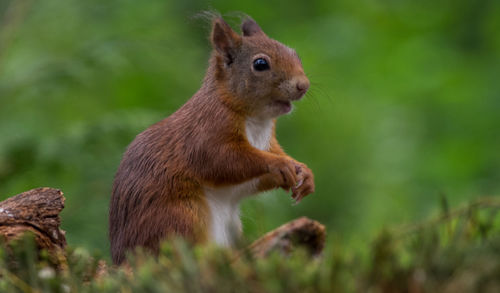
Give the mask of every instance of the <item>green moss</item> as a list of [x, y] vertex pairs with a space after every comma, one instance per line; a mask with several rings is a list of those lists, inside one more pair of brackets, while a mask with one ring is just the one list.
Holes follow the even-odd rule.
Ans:
[[130, 269], [109, 266], [103, 271], [99, 266], [99, 256], [90, 254], [86, 249], [80, 247], [67, 249], [67, 262], [62, 266], [53, 260], [47, 252], [36, 253], [32, 237], [26, 237], [8, 245], [0, 254], [0, 290], [11, 292], [68, 292], [177, 292], [406, 292], [417, 289], [421, 292], [481, 292], [500, 289], [500, 229], [498, 225], [500, 204], [498, 200], [484, 199], [459, 209], [443, 211], [441, 215], [416, 225], [383, 231], [362, 251], [337, 245], [328, 245], [321, 257], [312, 260], [305, 250], [299, 249], [287, 256], [275, 252], [265, 259], [256, 259], [246, 254], [236, 259], [234, 251], [215, 247], [193, 247], [180, 240], [164, 244], [157, 258], [140, 251], [129, 257]]

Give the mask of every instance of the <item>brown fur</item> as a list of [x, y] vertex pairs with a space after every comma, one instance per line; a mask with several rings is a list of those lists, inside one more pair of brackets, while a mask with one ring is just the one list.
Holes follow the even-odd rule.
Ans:
[[[113, 261], [118, 264], [124, 261], [125, 252], [140, 245], [154, 252], [158, 250], [160, 242], [170, 236], [182, 236], [196, 242], [210, 241], [207, 231], [210, 226], [209, 213], [202, 186], [224, 186], [237, 184], [255, 178], [259, 178], [258, 190], [262, 191], [279, 187], [292, 190], [295, 198], [299, 199], [315, 190], [312, 173], [304, 164], [297, 162], [285, 154], [278, 143], [273, 132], [269, 151], [261, 151], [249, 144], [245, 132], [245, 118], [250, 117], [278, 117], [282, 109], [274, 101], [291, 101], [301, 98], [309, 85], [296, 52], [267, 37], [253, 20], [247, 19], [242, 26], [243, 35], [238, 35], [220, 18], [214, 18], [211, 38], [214, 49], [206, 75], [200, 90], [175, 113], [139, 134], [127, 149], [115, 177], [110, 206], [109, 231]], [[258, 72], [251, 68], [257, 53], [270, 58], [271, 71]], [[299, 187], [294, 187], [299, 180], [305, 182]]]

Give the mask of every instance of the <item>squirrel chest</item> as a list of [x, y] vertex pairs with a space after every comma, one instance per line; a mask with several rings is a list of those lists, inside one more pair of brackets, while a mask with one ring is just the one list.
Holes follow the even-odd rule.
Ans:
[[[217, 188], [205, 187], [204, 190], [209, 209], [210, 221], [210, 235], [214, 242], [223, 246], [231, 246], [236, 238], [241, 232], [241, 221], [239, 215], [239, 202], [245, 197], [253, 194], [257, 192], [258, 179], [252, 179], [243, 183], [230, 186]], [[248, 142], [254, 147], [258, 149], [267, 151], [269, 148], [270, 140], [273, 128], [273, 119], [257, 119], [247, 118], [245, 125], [245, 131]]]

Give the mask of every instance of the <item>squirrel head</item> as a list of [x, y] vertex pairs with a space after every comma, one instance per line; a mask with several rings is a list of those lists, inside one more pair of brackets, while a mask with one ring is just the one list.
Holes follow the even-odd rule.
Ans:
[[292, 109], [291, 102], [302, 98], [309, 88], [309, 81], [304, 72], [300, 59], [294, 50], [268, 37], [254, 20], [250, 18], [245, 19], [241, 25], [242, 35], [237, 34], [221, 17], [214, 18], [211, 36], [211, 41], [214, 49], [212, 62], [215, 67], [215, 79], [218, 85], [229, 91], [232, 100], [227, 102], [251, 116], [267, 118], [273, 118], [289, 113]]

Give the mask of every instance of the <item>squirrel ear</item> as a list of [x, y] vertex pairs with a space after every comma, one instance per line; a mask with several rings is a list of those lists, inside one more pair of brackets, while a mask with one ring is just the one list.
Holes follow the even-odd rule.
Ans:
[[224, 57], [227, 64], [231, 64], [233, 62], [237, 49], [241, 42], [241, 37], [235, 32], [232, 29], [222, 18], [216, 18], [213, 22], [213, 26], [212, 30], [211, 37], [212, 44], [214, 48], [218, 52]]
[[252, 36], [258, 34], [264, 34], [264, 33], [260, 27], [253, 19], [248, 17], [248, 18], [244, 19], [246, 20], [242, 23], [241, 27], [243, 34], [243, 36]]

